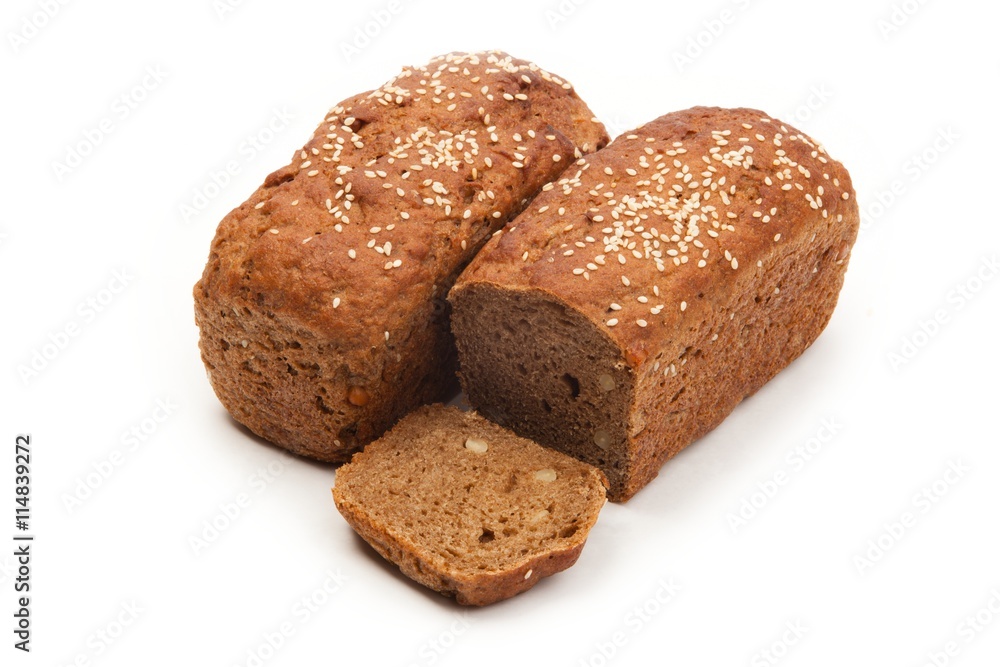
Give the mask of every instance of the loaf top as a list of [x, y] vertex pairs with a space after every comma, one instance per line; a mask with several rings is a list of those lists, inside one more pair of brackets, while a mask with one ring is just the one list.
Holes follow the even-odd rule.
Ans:
[[483, 242], [575, 158], [608, 142], [606, 133], [567, 81], [534, 65], [500, 52], [446, 54], [421, 67], [408, 67], [382, 87], [351, 98], [332, 108], [309, 142], [294, 157], [291, 164], [269, 175], [262, 186], [220, 223], [196, 297], [228, 297], [272, 315], [278, 312], [309, 331], [322, 331], [361, 350], [385, 343], [379, 339], [393, 329], [399, 310], [390, 307], [395, 301], [428, 300], [436, 290], [442, 297], [448, 286], [436, 284], [462, 267]]
[[539, 579], [572, 564], [605, 503], [606, 478], [594, 467], [520, 437], [474, 413], [435, 405], [419, 407], [337, 471], [333, 493], [339, 510], [365, 538], [379, 546], [411, 576], [443, 591], [456, 593], [463, 604], [487, 604], [529, 588]]
[[584, 313], [622, 347], [634, 362], [640, 362], [665, 326], [675, 326], [695, 300], [709, 299], [719, 283], [731, 284], [735, 272], [759, 270], [761, 258], [814, 225], [841, 225], [843, 232], [837, 259], [846, 259], [857, 232], [858, 214], [850, 177], [842, 165], [829, 157], [823, 147], [796, 129], [757, 110], [697, 107], [663, 116], [614, 140], [607, 148], [579, 159], [557, 182], [549, 184], [513, 224], [495, 235], [460, 278], [456, 287], [479, 281], [499, 283], [506, 287], [543, 289]]

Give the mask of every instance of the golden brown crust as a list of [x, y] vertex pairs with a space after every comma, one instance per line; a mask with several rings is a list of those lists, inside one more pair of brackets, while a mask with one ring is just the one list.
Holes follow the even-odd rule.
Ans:
[[[481, 606], [503, 600], [531, 588], [541, 579], [568, 568], [576, 562], [605, 499], [606, 480], [599, 470], [514, 435], [477, 415], [438, 405], [420, 407], [338, 470], [333, 496], [337, 506], [351, 527], [381, 555], [398, 566], [406, 576], [463, 604]], [[463, 445], [469, 437], [488, 444], [486, 452], [471, 452]], [[553, 472], [552, 481], [540, 481], [533, 476], [542, 469]]]
[[[719, 423], [733, 408], [797, 356], [819, 335], [833, 311], [860, 220], [849, 173], [809, 137], [758, 110], [699, 107], [666, 115], [619, 138], [602, 151], [579, 160], [504, 231], [495, 236], [461, 276], [449, 297], [456, 309], [453, 319], [461, 357], [463, 385], [474, 407], [527, 436], [579, 455], [593, 443], [553, 443], [545, 419], [567, 432], [570, 412], [538, 417], [528, 403], [504, 396], [536, 396], [539, 388], [508, 383], [501, 395], [489, 387], [503, 380], [487, 368], [503, 362], [483, 354], [475, 330], [498, 326], [488, 321], [469, 322], [464, 311], [482, 308], [481, 300], [503, 293], [529, 295], [584, 316], [588, 334], [611, 342], [615, 352], [594, 363], [593, 377], [576, 378], [584, 401], [598, 373], [627, 368], [629, 380], [614, 393], [624, 407], [612, 428], [622, 428], [621, 441], [612, 442], [610, 456], [618, 456], [619, 469], [604, 468], [612, 482], [611, 499], [625, 501], [651, 479], [665, 460]], [[608, 400], [595, 389], [595, 401]], [[599, 452], [581, 457], [592, 462]]]
[[456, 390], [455, 355], [448, 327], [445, 296], [455, 277], [492, 232], [509, 219], [581, 152], [592, 150], [606, 143], [606, 133], [568, 83], [534, 65], [499, 52], [443, 55], [422, 67], [407, 68], [380, 89], [348, 99], [334, 108], [291, 164], [269, 175], [262, 186], [220, 223], [202, 279], [193, 290], [202, 356], [218, 397], [234, 417], [262, 437], [298, 453], [341, 462], [417, 404], [443, 399]]

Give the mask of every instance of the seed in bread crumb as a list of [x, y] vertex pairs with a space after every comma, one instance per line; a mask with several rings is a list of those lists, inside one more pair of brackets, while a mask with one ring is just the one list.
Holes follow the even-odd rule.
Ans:
[[612, 439], [610, 433], [602, 429], [598, 429], [594, 434], [594, 442], [601, 450], [606, 450], [610, 447]]
[[524, 579], [526, 580], [530, 578], [534, 570], [530, 569], [525, 573]]
[[347, 397], [349, 402], [353, 405], [358, 407], [362, 407], [368, 404], [370, 398], [367, 390], [362, 387], [354, 386], [349, 388]]
[[598, 382], [601, 389], [606, 392], [610, 392], [616, 388], [616, 384], [612, 376], [608, 374], [601, 374], [598, 378]]
[[548, 482], [555, 481], [557, 477], [556, 471], [550, 468], [546, 468], [536, 471], [534, 474], [534, 478], [539, 481]]
[[476, 453], [485, 453], [488, 449], [488, 444], [484, 440], [472, 438], [468, 438], [465, 442], [465, 448]]

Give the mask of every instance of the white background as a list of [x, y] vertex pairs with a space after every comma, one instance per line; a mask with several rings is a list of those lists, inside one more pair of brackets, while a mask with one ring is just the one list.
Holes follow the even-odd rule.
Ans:
[[[996, 91], [1000, 62], [996, 3], [773, 0], [699, 3], [406, 1], [354, 54], [344, 50], [389, 1], [329, 2], [246, 0], [225, 11], [221, 3], [51, 2], [48, 19], [37, 0], [8, 0], [2, 9], [0, 285], [3, 325], [0, 521], [0, 663], [23, 665], [510, 665], [877, 665], [996, 665], [1000, 657], [1000, 439], [998, 435], [998, 252]], [[302, 145], [330, 106], [440, 52], [501, 48], [568, 78], [614, 135], [670, 111], [698, 104], [758, 107], [811, 133], [851, 170], [865, 217], [837, 312], [812, 348], [709, 435], [663, 467], [659, 478], [626, 505], [607, 505], [577, 565], [516, 598], [483, 610], [466, 611], [400, 576], [355, 537], [330, 501], [333, 468], [285, 456], [232, 423], [212, 393], [198, 354], [191, 296], [217, 222]], [[18, 433], [32, 434], [32, 653], [13, 650], [13, 441]], [[100, 129], [100, 141], [68, 173], [55, 165]], [[240, 170], [221, 188], [211, 178], [231, 160]], [[793, 451], [813, 439], [814, 456], [800, 465]], [[182, 215], [199, 192], [207, 197], [194, 215]], [[225, 517], [243, 493], [246, 501], [235, 519]], [[680, 588], [666, 603], [662, 581]]]

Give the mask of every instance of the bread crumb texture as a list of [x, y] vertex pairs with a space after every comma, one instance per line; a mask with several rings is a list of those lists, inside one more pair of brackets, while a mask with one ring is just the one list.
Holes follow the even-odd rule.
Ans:
[[527, 590], [541, 579], [574, 564], [605, 500], [605, 477], [595, 468], [517, 436], [473, 413], [437, 405], [421, 407], [337, 471], [334, 495], [338, 509], [364, 539], [411, 578], [465, 604], [486, 605]]

